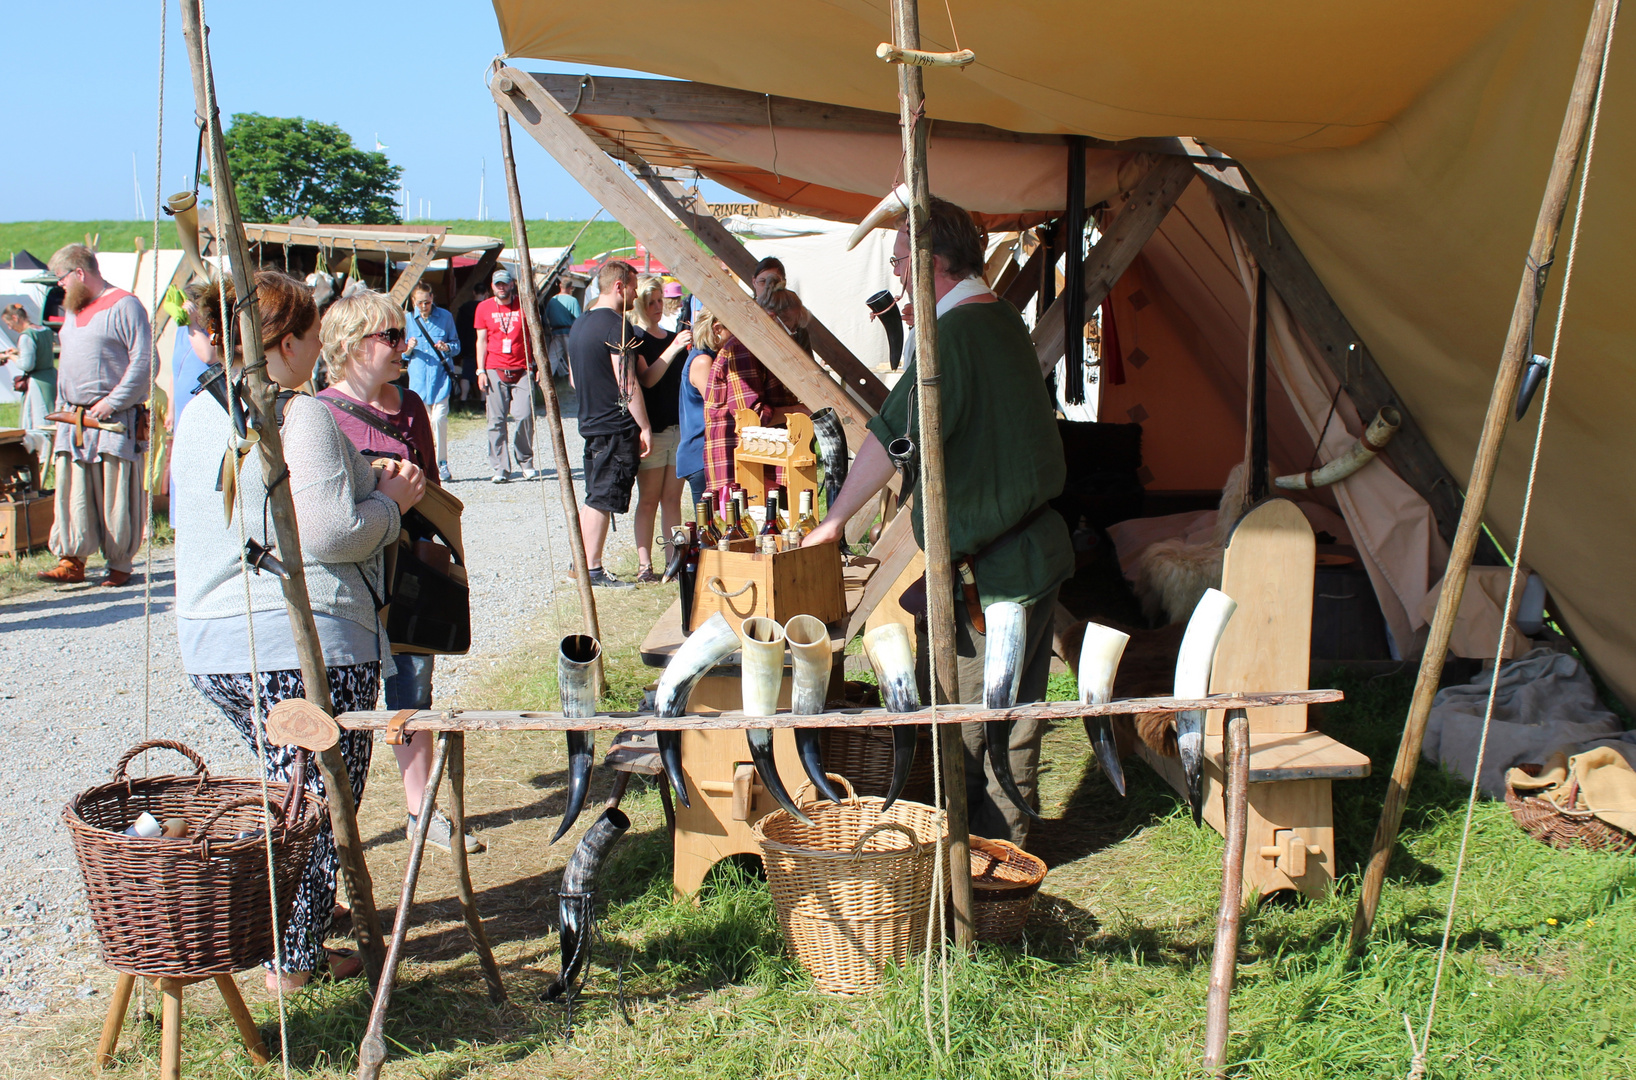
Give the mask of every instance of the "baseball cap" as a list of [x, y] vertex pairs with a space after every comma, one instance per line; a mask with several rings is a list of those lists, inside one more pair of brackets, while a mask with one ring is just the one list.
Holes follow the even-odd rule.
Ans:
[[513, 277], [510, 271], [505, 269], [498, 269], [492, 275], [491, 282], [495, 284], [513, 282]]

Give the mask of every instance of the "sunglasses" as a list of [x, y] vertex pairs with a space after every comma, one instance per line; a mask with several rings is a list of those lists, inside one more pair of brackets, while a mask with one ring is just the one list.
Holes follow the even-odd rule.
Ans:
[[390, 327], [382, 331], [365, 335], [367, 337], [379, 339], [391, 348], [399, 348], [406, 340], [407, 336], [405, 328]]

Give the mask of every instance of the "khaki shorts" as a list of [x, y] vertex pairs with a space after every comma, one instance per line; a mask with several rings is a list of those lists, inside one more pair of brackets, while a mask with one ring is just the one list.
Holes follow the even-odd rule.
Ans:
[[673, 468], [679, 443], [680, 431], [679, 425], [672, 425], [664, 431], [652, 434], [650, 438], [650, 453], [640, 461], [639, 470], [644, 471], [660, 467]]

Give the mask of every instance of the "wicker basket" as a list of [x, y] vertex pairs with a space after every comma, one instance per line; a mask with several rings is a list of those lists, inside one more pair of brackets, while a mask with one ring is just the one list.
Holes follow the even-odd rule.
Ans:
[[976, 937], [980, 940], [997, 943], [1012, 943], [1021, 937], [1036, 895], [1046, 875], [1046, 865], [1042, 860], [1007, 841], [970, 836], [969, 840]]
[[[821, 748], [825, 770], [846, 777], [859, 796], [884, 798], [889, 790], [893, 771], [894, 756], [892, 729], [888, 727], [842, 727], [822, 729]], [[926, 804], [933, 802], [933, 748], [929, 726], [920, 726], [915, 757], [902, 798]]]
[[[1544, 797], [1518, 794], [1507, 780], [1505, 799], [1517, 824], [1529, 835], [1554, 848], [1566, 850], [1579, 845], [1593, 851], [1626, 851], [1636, 848], [1636, 837], [1604, 821], [1588, 810], [1566, 810]], [[1530, 763], [1517, 766], [1529, 776], [1538, 776], [1542, 770], [1541, 764]], [[1577, 788], [1570, 786], [1570, 796], [1577, 800]]]
[[[762, 852], [780, 927], [794, 956], [822, 991], [849, 996], [876, 990], [888, 965], [904, 965], [925, 946], [939, 816], [931, 806], [900, 800], [883, 813], [883, 798], [856, 796], [847, 780], [836, 775], [850, 796], [844, 803], [810, 802], [803, 807], [815, 823], [807, 826], [782, 809], [762, 817], [752, 827]], [[805, 785], [796, 796], [798, 801], [812, 789]]]
[[[150, 976], [193, 977], [234, 973], [272, 959], [274, 952], [262, 782], [256, 779], [211, 777], [198, 754], [178, 742], [155, 740], [135, 746], [119, 760], [110, 783], [88, 789], [71, 799], [61, 815], [72, 837], [104, 963], [119, 971]], [[272, 843], [277, 871], [278, 923], [286, 924], [326, 806], [316, 795], [303, 790], [298, 801], [291, 800], [289, 784], [269, 782], [265, 788], [273, 819]], [[131, 760], [145, 751], [164, 748], [176, 751], [195, 763], [194, 775], [133, 778], [126, 773]], [[161, 821], [179, 816], [189, 823], [189, 836], [176, 839], [130, 837], [123, 833], [143, 811]]]

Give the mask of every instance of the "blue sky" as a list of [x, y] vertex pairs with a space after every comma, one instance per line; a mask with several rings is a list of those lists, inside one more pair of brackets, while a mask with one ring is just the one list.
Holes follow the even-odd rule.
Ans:
[[[477, 217], [480, 172], [486, 159], [488, 216], [507, 217], [495, 109], [483, 73], [501, 46], [493, 10], [487, 0], [206, 0], [217, 91], [224, 119], [236, 111], [302, 117], [338, 124], [362, 147], [373, 148], [377, 134], [392, 162], [404, 167], [412, 217], [427, 200], [436, 218]], [[93, 0], [73, 6], [47, 2], [6, 4], [9, 152], [0, 175], [0, 220], [135, 218], [132, 154], [146, 216], [153, 212], [159, 36], [159, 0]], [[188, 187], [195, 151], [192, 90], [176, 0], [168, 0], [163, 188], [166, 195]], [[584, 218], [598, 206], [530, 137], [513, 134], [525, 211], [529, 217]], [[524, 60], [527, 70], [582, 71], [585, 67]]]

